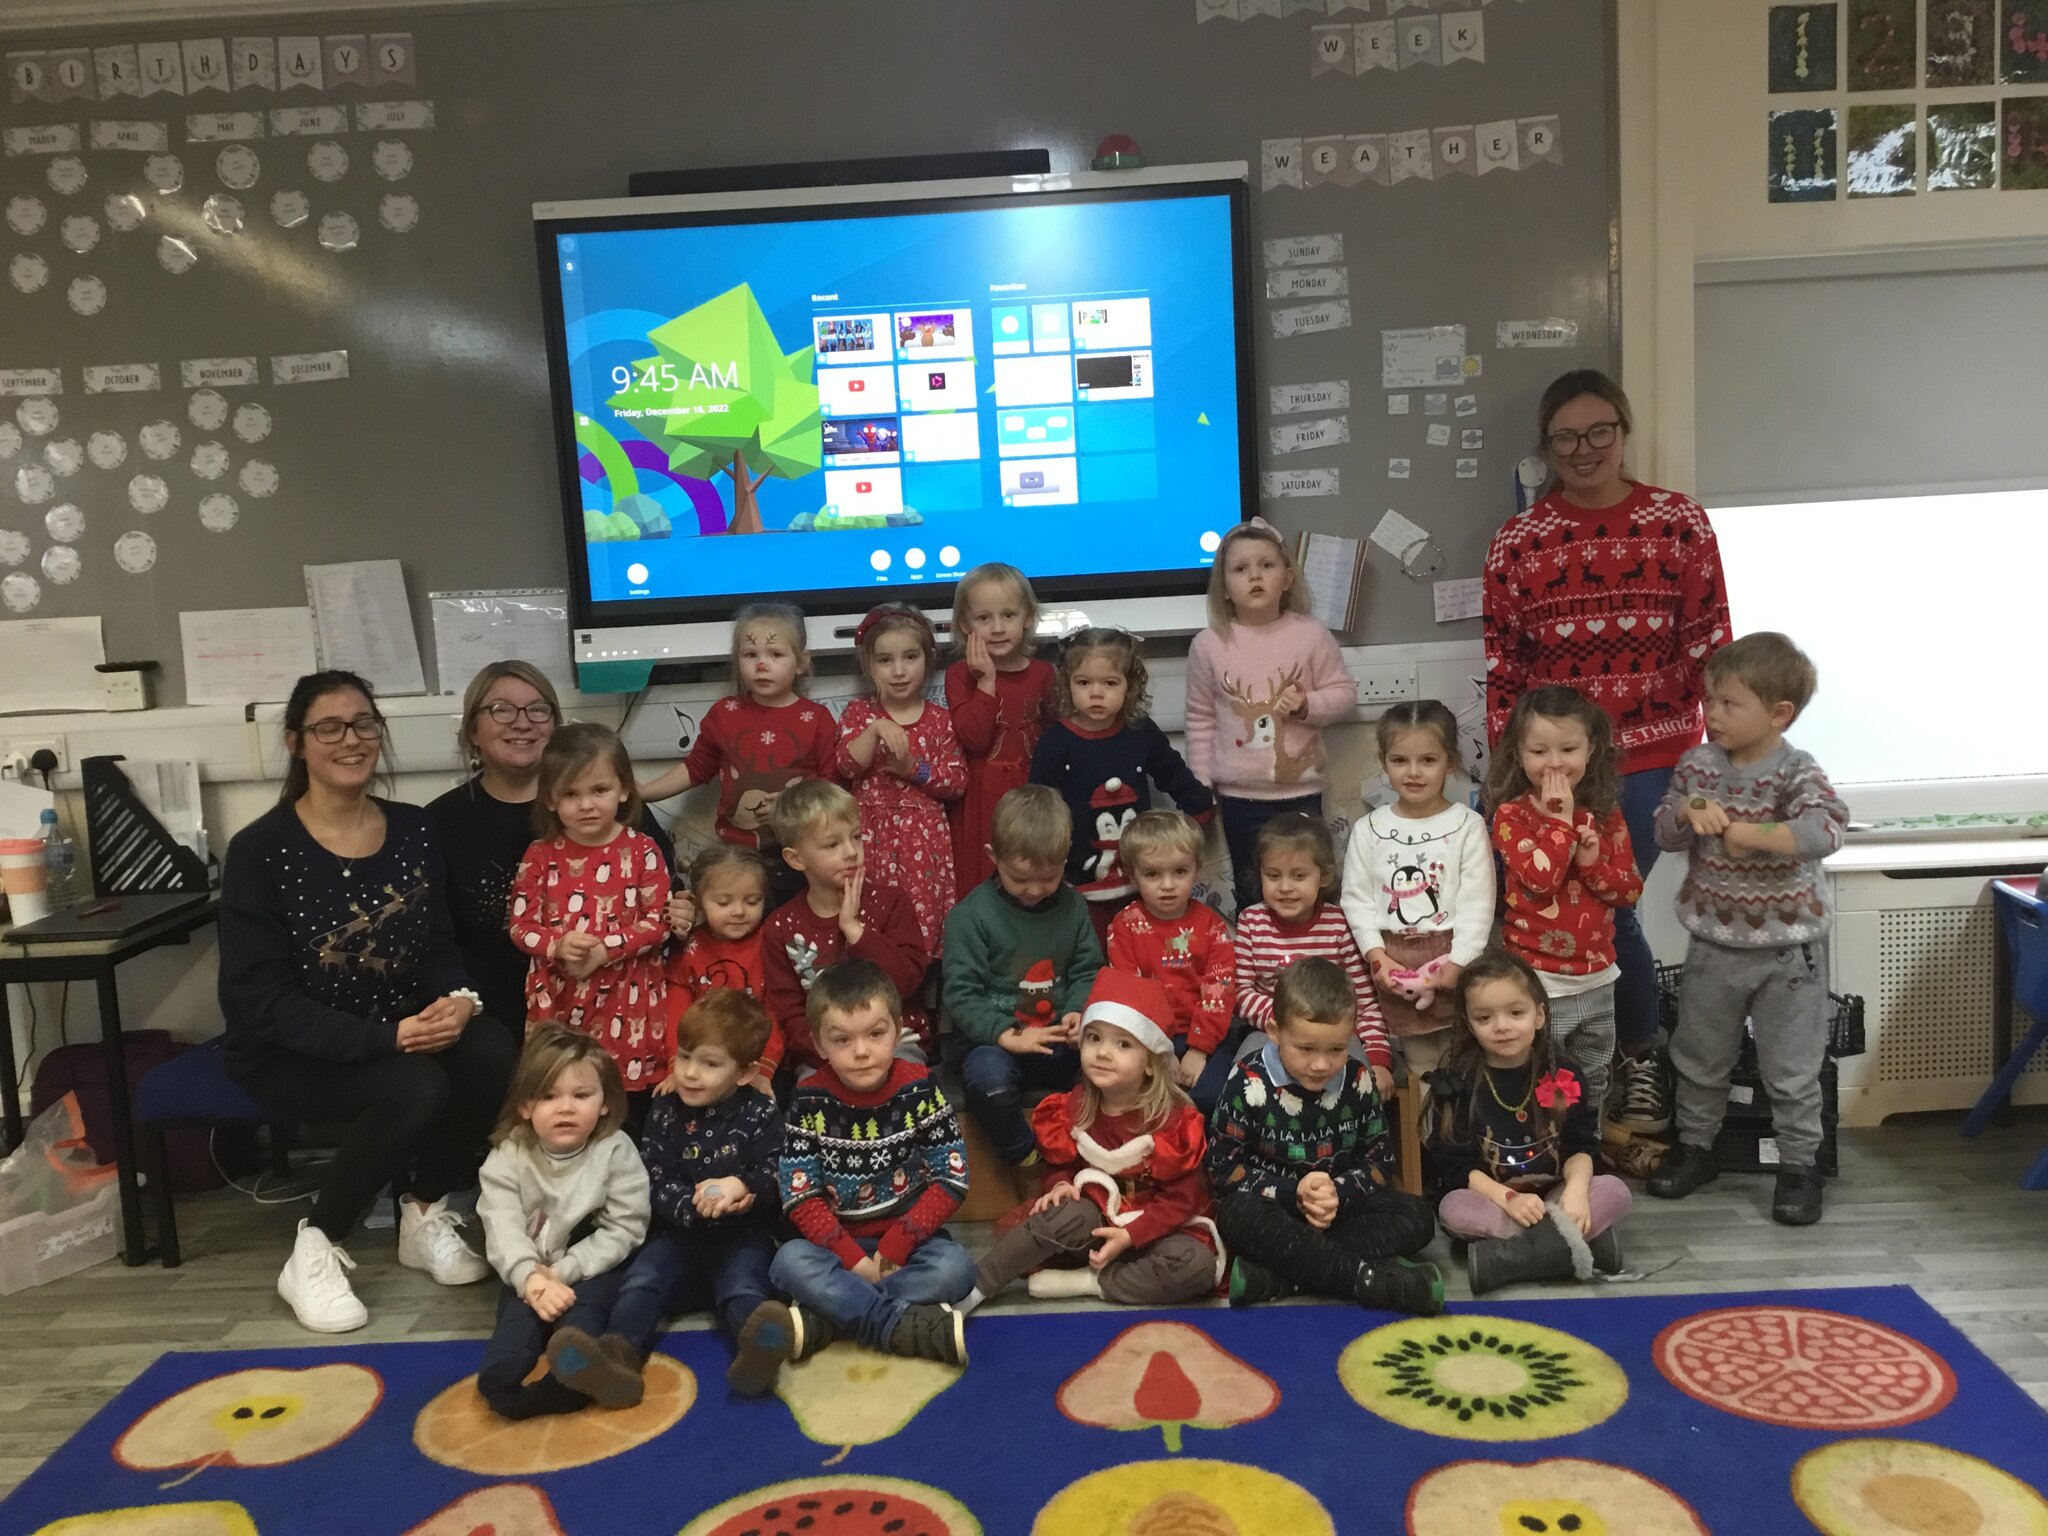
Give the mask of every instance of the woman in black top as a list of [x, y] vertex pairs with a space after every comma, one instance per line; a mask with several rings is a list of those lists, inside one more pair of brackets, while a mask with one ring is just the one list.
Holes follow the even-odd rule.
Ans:
[[329, 671], [300, 678], [286, 707], [283, 736], [292, 759], [279, 804], [232, 838], [224, 871], [219, 929], [220, 986], [230, 1072], [258, 1102], [284, 1118], [346, 1127], [277, 1287], [305, 1327], [332, 1333], [361, 1326], [368, 1318], [344, 1274], [353, 1264], [338, 1246], [387, 1182], [411, 1196], [401, 1203], [399, 1259], [446, 1284], [470, 1283], [490, 1271], [464, 1242], [445, 1196], [472, 1183], [509, 1081], [514, 1054], [507, 1032], [484, 1021], [448, 922], [439, 844], [425, 810], [372, 796], [385, 726], [367, 683], [349, 672]]
[[[518, 864], [537, 834], [532, 817], [540, 759], [561, 718], [558, 696], [548, 676], [527, 662], [510, 660], [487, 664], [465, 690], [458, 740], [473, 777], [429, 803], [446, 863], [448, 901], [456, 942], [482, 997], [484, 1012], [520, 1036], [525, 1020], [524, 986], [529, 959], [514, 948], [508, 933], [508, 903]], [[641, 829], [653, 837], [673, 868], [673, 845], [650, 814], [643, 814]]]

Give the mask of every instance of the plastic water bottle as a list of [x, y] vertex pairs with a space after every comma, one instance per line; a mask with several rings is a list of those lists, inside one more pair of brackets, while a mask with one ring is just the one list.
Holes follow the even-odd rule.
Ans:
[[54, 808], [46, 808], [40, 813], [41, 831], [44, 844], [47, 875], [47, 893], [52, 912], [64, 911], [77, 903], [79, 898], [76, 853], [73, 841], [64, 834]]

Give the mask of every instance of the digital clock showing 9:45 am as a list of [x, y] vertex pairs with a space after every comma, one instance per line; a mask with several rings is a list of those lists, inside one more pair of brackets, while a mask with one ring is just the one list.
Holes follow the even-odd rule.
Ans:
[[672, 394], [685, 389], [706, 388], [738, 391], [742, 388], [737, 360], [721, 363], [693, 362], [687, 377], [674, 362], [652, 360], [637, 368], [622, 364], [610, 369], [611, 382], [619, 390], [640, 389]]

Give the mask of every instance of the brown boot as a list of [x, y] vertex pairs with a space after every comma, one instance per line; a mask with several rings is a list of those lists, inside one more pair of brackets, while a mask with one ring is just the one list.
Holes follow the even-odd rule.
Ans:
[[585, 1394], [607, 1409], [623, 1409], [639, 1404], [644, 1390], [641, 1361], [636, 1350], [622, 1335], [608, 1334], [596, 1339], [577, 1327], [563, 1327], [550, 1336], [546, 1350], [550, 1375], [567, 1387]]

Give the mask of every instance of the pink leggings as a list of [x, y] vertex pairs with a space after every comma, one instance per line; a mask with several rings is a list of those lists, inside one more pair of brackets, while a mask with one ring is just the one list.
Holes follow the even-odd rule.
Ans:
[[[1487, 1197], [1468, 1189], [1453, 1191], [1444, 1195], [1437, 1210], [1441, 1224], [1452, 1236], [1469, 1241], [1513, 1237], [1524, 1229]], [[1630, 1211], [1633, 1197], [1627, 1185], [1618, 1177], [1596, 1174], [1591, 1180], [1588, 1195], [1593, 1237], [1601, 1234]], [[1544, 1197], [1555, 1205], [1563, 1189], [1560, 1183]]]

